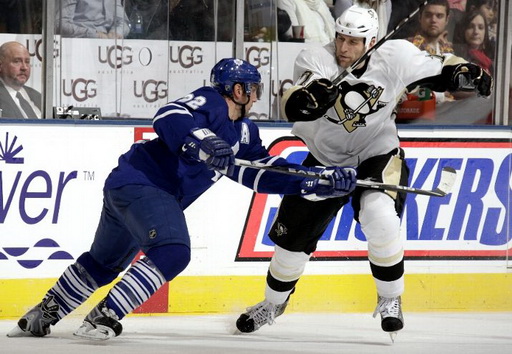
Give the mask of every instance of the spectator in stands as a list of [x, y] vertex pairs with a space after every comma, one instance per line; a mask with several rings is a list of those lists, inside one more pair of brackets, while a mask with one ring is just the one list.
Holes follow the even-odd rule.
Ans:
[[488, 32], [489, 38], [491, 42], [495, 43], [496, 39], [497, 23], [498, 17], [497, 4], [497, 0], [467, 0], [466, 8], [467, 12], [477, 10], [479, 11], [485, 16], [488, 27]]
[[[453, 47], [451, 43], [446, 40], [447, 34], [446, 27], [448, 23], [449, 13], [450, 9], [447, 0], [431, 0], [427, 5], [420, 10], [419, 15], [419, 30], [415, 36], [407, 39], [420, 49], [428, 52], [433, 55], [443, 55], [453, 53]], [[435, 94], [437, 103], [443, 102], [447, 99], [452, 101], [453, 97], [449, 92], [442, 93], [436, 92]]]
[[[435, 92], [436, 100], [436, 123], [463, 124], [490, 124], [492, 120], [493, 96], [489, 99], [477, 96], [474, 92], [466, 92], [461, 91], [452, 93], [447, 92], [443, 93]], [[449, 11], [450, 11], [446, 0], [431, 0], [420, 14], [420, 23], [422, 27], [420, 35], [424, 32], [425, 36], [430, 36], [431, 41], [421, 41], [422, 37], [415, 36], [413, 42], [419, 47], [428, 51], [432, 54], [454, 53], [453, 45], [445, 40], [446, 32], [445, 28], [448, 21]], [[458, 27], [466, 28], [468, 26], [461, 23]], [[471, 58], [462, 56], [467, 60], [471, 61]], [[435, 39], [437, 34], [437, 42]]]
[[130, 30], [129, 22], [127, 17], [121, 0], [61, 0], [56, 4], [57, 10], [56, 21], [55, 25], [56, 29], [56, 33], [66, 37], [93, 38], [102, 38], [119, 39], [123, 38], [129, 34]]
[[388, 25], [390, 21], [392, 11], [392, 7], [391, 0], [337, 0], [334, 4], [334, 8], [333, 12], [336, 19], [347, 9], [351, 6], [357, 4], [361, 6], [365, 5], [370, 7], [374, 9], [377, 13], [379, 20], [379, 30], [378, 34], [377, 39], [383, 38], [387, 33]]
[[415, 36], [408, 39], [415, 45], [422, 50], [425, 50], [431, 54], [438, 55], [453, 53], [453, 48], [451, 43], [446, 40], [447, 34], [446, 28], [449, 20], [449, 15], [450, 9], [447, 0], [431, 0], [419, 13], [419, 31]]
[[487, 22], [483, 14], [479, 11], [473, 11], [467, 13], [459, 23], [455, 33], [454, 42], [454, 50], [456, 55], [462, 57], [471, 62], [477, 64], [490, 73], [492, 73], [493, 69], [494, 50], [489, 39]]
[[[335, 37], [334, 26], [334, 18], [324, 0], [277, 0], [277, 7], [287, 12], [291, 20], [292, 26], [304, 26], [304, 37], [306, 42], [317, 42], [324, 45], [333, 41]], [[292, 35], [291, 31], [288, 35]]]
[[0, 108], [2, 111], [2, 118], [9, 118], [19, 119], [30, 118], [41, 118], [41, 93], [34, 89], [24, 84], [30, 79], [31, 69], [30, 58], [28, 50], [21, 44], [14, 41], [4, 43], [0, 47]]

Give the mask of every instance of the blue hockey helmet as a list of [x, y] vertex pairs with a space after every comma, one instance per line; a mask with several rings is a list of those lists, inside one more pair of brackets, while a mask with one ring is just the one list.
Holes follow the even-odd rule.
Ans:
[[220, 94], [232, 97], [233, 93], [233, 87], [237, 82], [243, 85], [247, 95], [250, 96], [252, 88], [256, 87], [258, 100], [261, 96], [262, 91], [261, 76], [256, 67], [244, 60], [235, 58], [223, 58], [212, 69], [210, 79], [212, 87], [217, 90]]

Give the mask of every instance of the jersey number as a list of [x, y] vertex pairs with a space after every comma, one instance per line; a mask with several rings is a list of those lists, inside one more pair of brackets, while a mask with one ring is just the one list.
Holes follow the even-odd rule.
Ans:
[[186, 104], [189, 107], [194, 110], [198, 109], [206, 103], [206, 98], [203, 96], [198, 96], [196, 97], [192, 94], [188, 94], [182, 98], [177, 101], [178, 102]]

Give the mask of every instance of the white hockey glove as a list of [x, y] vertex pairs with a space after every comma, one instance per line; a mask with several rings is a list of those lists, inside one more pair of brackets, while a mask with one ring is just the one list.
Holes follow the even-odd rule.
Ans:
[[321, 179], [305, 178], [301, 184], [301, 195], [302, 197], [311, 201], [317, 201], [331, 198], [344, 196], [351, 193], [355, 189], [357, 180], [356, 176], [357, 174], [355, 169], [351, 167], [329, 167], [325, 168], [311, 168], [314, 172], [319, 172], [329, 179]]
[[225, 141], [206, 128], [196, 128], [191, 130], [190, 134], [185, 139], [185, 143], [182, 148], [184, 155], [189, 157], [197, 161], [205, 162], [209, 169], [214, 169], [229, 176], [233, 171], [235, 159], [231, 146]]

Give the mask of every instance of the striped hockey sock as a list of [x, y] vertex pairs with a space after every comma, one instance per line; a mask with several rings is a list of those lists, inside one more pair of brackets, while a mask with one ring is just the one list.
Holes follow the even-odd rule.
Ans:
[[106, 304], [107, 308], [113, 310], [120, 320], [126, 315], [142, 304], [162, 286], [167, 281], [154, 264], [146, 256], [133, 264], [122, 278], [110, 291], [106, 299]]
[[83, 267], [78, 263], [74, 263], [68, 267], [58, 280], [56, 284], [50, 289], [45, 297], [53, 296], [59, 307], [57, 314], [59, 320], [67, 315], [87, 300], [98, 287], [96, 283]]

